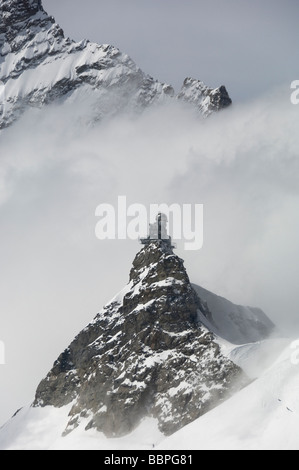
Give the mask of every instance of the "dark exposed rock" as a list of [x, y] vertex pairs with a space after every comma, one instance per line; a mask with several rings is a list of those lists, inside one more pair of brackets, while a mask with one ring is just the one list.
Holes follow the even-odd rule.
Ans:
[[[51, 35], [48, 36], [49, 42], [51, 39], [62, 40], [64, 36], [62, 29], [56, 24], [54, 18], [47, 15], [43, 8], [40, 0], [0, 0], [0, 47], [7, 43], [6, 49], [1, 51], [1, 56], [5, 56], [11, 52], [15, 53], [19, 51], [34, 39], [38, 31], [51, 31]], [[24, 56], [22, 61], [26, 62], [26, 57]], [[24, 67], [20, 67], [21, 72]], [[30, 62], [27, 57], [27, 62]]]
[[191, 285], [182, 260], [175, 255], [170, 247], [161, 241], [153, 241], [140, 251], [134, 260], [129, 283], [123, 291], [111, 301], [75, 339], [56, 361], [53, 368], [39, 386], [37, 390], [34, 406], [52, 405], [60, 407], [73, 402], [66, 434], [79, 425], [82, 418], [88, 418], [87, 429], [94, 427], [108, 436], [117, 436], [125, 434], [135, 428], [144, 416], [151, 416], [158, 419], [160, 429], [166, 434], [171, 434], [206, 412], [246, 382], [241, 370], [221, 354], [219, 346], [215, 343], [213, 335], [197, 321], [198, 312], [210, 319], [210, 313]]
[[214, 89], [207, 87], [204, 83], [199, 80], [194, 79], [190, 78], [186, 78], [184, 82], [183, 86], [177, 98], [185, 102], [190, 103], [197, 107], [201, 114], [207, 116], [214, 112], [225, 108], [231, 105], [232, 101], [224, 85], [218, 88]]

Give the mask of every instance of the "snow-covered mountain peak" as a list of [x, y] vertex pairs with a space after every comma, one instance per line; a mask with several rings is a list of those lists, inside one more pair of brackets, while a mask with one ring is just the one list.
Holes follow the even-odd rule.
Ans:
[[181, 90], [177, 97], [178, 99], [194, 105], [198, 109], [202, 115], [207, 116], [216, 111], [226, 108], [232, 104], [232, 101], [224, 85], [214, 89], [207, 86], [201, 81], [196, 79], [190, 78], [186, 78], [183, 85]]
[[[54, 18], [46, 13], [40, 0], [0, 0], [0, 79], [5, 85], [5, 100], [1, 103], [0, 128], [4, 128], [13, 122], [29, 107], [40, 107], [52, 102], [61, 103], [75, 96], [91, 103], [88, 121], [117, 114], [122, 111], [139, 111], [150, 105], [176, 98], [174, 90], [171, 86], [160, 82], [145, 74], [128, 55], [122, 53], [115, 47], [108, 45], [100, 45], [84, 40], [78, 43], [64, 37], [63, 29], [55, 23]], [[202, 115], [206, 116], [226, 106], [228, 102], [219, 97], [219, 91], [193, 86], [191, 95], [189, 85], [185, 84], [177, 98], [197, 107]]]

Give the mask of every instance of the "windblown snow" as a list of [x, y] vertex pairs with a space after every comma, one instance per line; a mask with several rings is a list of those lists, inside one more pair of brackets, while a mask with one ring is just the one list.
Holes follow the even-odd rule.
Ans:
[[[0, 431], [0, 450], [27, 449], [45, 450], [64, 449], [102, 449], [109, 450], [138, 449], [152, 449], [154, 444], [156, 449], [165, 450], [211, 449], [240, 450], [298, 450], [299, 420], [299, 366], [293, 364], [291, 358], [292, 350], [291, 345], [281, 340], [266, 340], [262, 347], [269, 350], [276, 350], [277, 357], [272, 364], [264, 369], [259, 378], [227, 401], [169, 437], [165, 437], [158, 429], [157, 421], [149, 418], [144, 419], [137, 429], [125, 437], [108, 440], [103, 434], [92, 429], [88, 431], [84, 430], [88, 418], [82, 420], [79, 427], [66, 437], [60, 437], [72, 404], [59, 409], [53, 407], [39, 408], [26, 407], [18, 412]], [[279, 353], [284, 343], [283, 351]]]

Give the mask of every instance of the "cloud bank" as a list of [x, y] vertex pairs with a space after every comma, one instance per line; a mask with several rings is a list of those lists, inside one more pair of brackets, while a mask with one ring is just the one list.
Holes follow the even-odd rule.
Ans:
[[102, 203], [117, 204], [118, 195], [126, 195], [128, 204], [183, 203], [204, 204], [204, 245], [200, 251], [183, 252], [183, 244], [178, 242], [177, 254], [183, 258], [191, 280], [235, 302], [261, 307], [283, 329], [297, 333], [299, 329], [297, 280], [299, 276], [298, 255], [299, 221], [298, 107], [291, 104], [289, 86], [272, 92], [251, 104], [236, 105], [204, 121], [197, 121], [191, 111], [175, 103], [147, 110], [142, 116], [122, 116], [105, 122], [90, 124], [89, 109], [80, 106], [80, 113], [75, 102], [62, 106], [30, 111], [17, 124], [0, 135], [0, 203], [1, 233], [0, 339], [5, 345], [6, 365], [0, 367], [2, 397], [0, 413], [0, 421], [4, 421], [19, 407], [32, 399], [35, 388], [59, 354], [110, 298], [114, 296], [127, 282], [133, 258], [140, 246], [134, 241], [99, 241], [95, 235], [95, 208]]

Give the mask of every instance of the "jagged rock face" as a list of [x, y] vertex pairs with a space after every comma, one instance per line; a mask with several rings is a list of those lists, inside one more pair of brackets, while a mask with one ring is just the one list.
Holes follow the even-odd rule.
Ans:
[[[48, 103], [64, 101], [76, 97], [79, 89], [84, 101], [92, 101], [90, 120], [95, 120], [124, 111], [141, 110], [145, 107], [175, 97], [174, 89], [169, 85], [158, 82], [141, 71], [130, 57], [109, 45], [97, 45], [86, 40], [77, 43], [65, 37], [62, 30], [44, 10], [40, 0], [0, 0], [0, 80], [5, 86], [5, 92], [1, 94], [3, 101], [0, 105], [0, 129], [12, 123], [29, 107], [40, 107]], [[217, 98], [219, 94], [210, 89], [210, 102], [202, 106], [202, 90], [194, 89], [191, 100], [189, 100], [186, 85], [178, 97], [203, 110], [205, 116], [221, 107], [225, 100]]]
[[224, 86], [214, 89], [208, 87], [202, 82], [198, 80], [190, 78], [186, 78], [180, 93], [179, 93], [177, 98], [186, 102], [194, 105], [199, 111], [203, 116], [207, 116], [214, 112], [225, 108], [231, 105], [232, 101], [228, 94], [227, 90]]
[[109, 112], [113, 114], [125, 108], [137, 108], [150, 104], [174, 93], [172, 87], [155, 81], [152, 77], [145, 75], [127, 55], [121, 53], [117, 48], [107, 45], [99, 45], [86, 41], [77, 43], [65, 38], [62, 30], [55, 22], [53, 18], [48, 16], [42, 8], [41, 1], [33, 0], [0, 0], [0, 58], [0, 79], [5, 85], [5, 95], [6, 101], [2, 119], [1, 127], [8, 125], [16, 119], [24, 110], [28, 106], [40, 106], [47, 103], [67, 98], [79, 88], [87, 95], [97, 90], [94, 94], [95, 118], [99, 118]]
[[33, 38], [36, 33], [36, 28], [42, 30], [51, 29], [53, 25], [56, 30], [56, 34], [52, 31], [55, 36], [63, 39], [63, 31], [56, 26], [53, 18], [48, 16], [43, 9], [40, 0], [2, 0], [0, 4], [1, 24], [0, 22], [1, 48], [6, 42], [7, 47], [2, 51], [2, 56], [6, 55], [10, 52], [19, 52], [25, 44]]
[[163, 241], [155, 241], [143, 248], [136, 256], [130, 275], [130, 282], [122, 292], [111, 301], [75, 339], [56, 361], [53, 368], [37, 389], [34, 406], [52, 405], [60, 407], [73, 402], [66, 434], [79, 425], [81, 418], [89, 418], [88, 428], [95, 428], [109, 436], [123, 435], [135, 428], [144, 416], [151, 416], [158, 419], [160, 429], [166, 434], [171, 434], [206, 412], [246, 382], [241, 370], [221, 354], [219, 347], [213, 340], [213, 335], [198, 322], [198, 312], [209, 318], [210, 313], [192, 288], [182, 262]]

